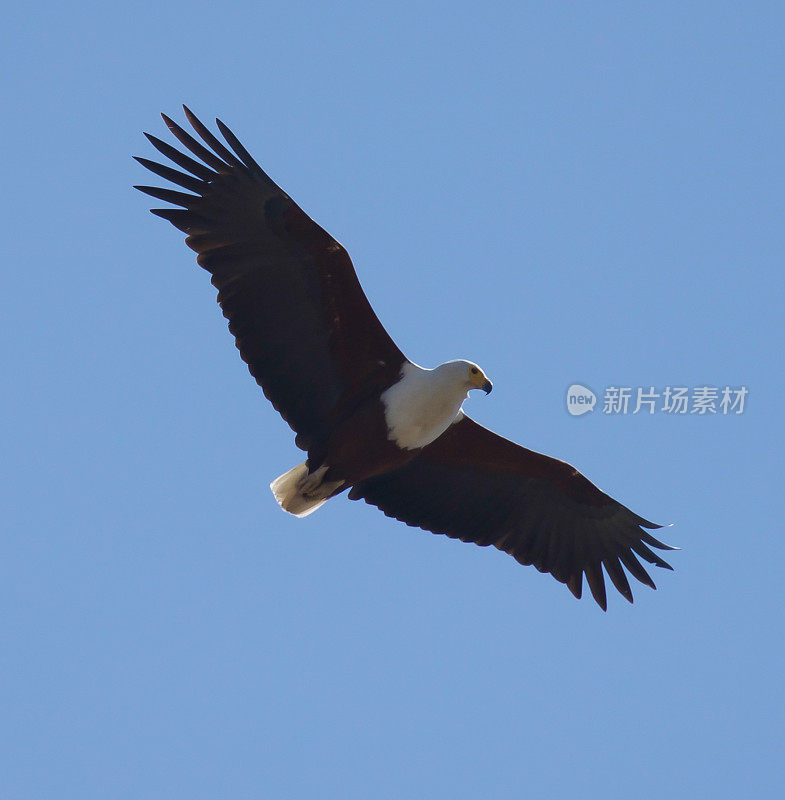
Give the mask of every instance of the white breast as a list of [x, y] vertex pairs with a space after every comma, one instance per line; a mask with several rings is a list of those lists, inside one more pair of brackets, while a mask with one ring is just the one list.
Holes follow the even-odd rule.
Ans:
[[389, 438], [404, 450], [422, 448], [436, 439], [454, 422], [468, 393], [465, 382], [456, 383], [454, 375], [436, 370], [428, 370], [408, 362], [403, 367], [401, 379], [382, 394], [381, 399], [384, 405]]

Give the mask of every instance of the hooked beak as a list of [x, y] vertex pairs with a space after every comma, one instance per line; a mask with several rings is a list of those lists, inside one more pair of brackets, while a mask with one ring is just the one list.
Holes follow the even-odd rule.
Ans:
[[486, 395], [491, 393], [493, 387], [491, 382], [490, 381], [486, 379], [485, 383], [481, 386], [482, 390], [486, 393]]

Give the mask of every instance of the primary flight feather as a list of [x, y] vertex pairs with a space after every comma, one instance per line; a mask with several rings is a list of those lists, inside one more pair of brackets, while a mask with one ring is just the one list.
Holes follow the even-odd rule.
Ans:
[[144, 167], [185, 191], [147, 186], [135, 188], [177, 207], [151, 210], [187, 234], [186, 244], [197, 253], [197, 263], [211, 274], [220, 304], [241, 355], [269, 400], [296, 433], [295, 444], [307, 453], [307, 459], [272, 482], [271, 489], [281, 508], [300, 517], [310, 514], [331, 497], [348, 490], [349, 499], [362, 499], [406, 524], [484, 546], [492, 545], [542, 572], [549, 572], [580, 599], [584, 574], [596, 603], [606, 609], [604, 570], [618, 591], [632, 603], [632, 593], [625, 571], [652, 588], [656, 587], [638, 558], [659, 567], [672, 568], [650, 548], [672, 550], [645, 530], [659, 528], [609, 497], [568, 464], [521, 447], [480, 426], [463, 413], [460, 407], [472, 388], [490, 392], [492, 385], [478, 364], [463, 360], [449, 361], [434, 369], [423, 369], [406, 358], [378, 320], [361, 287], [346, 249], [305, 214], [265, 173], [221, 120], [215, 120], [225, 145], [184, 106], [186, 117], [202, 143], [164, 114], [163, 121], [188, 154], [146, 133], [153, 146], [180, 169], [143, 158], [136, 158]]

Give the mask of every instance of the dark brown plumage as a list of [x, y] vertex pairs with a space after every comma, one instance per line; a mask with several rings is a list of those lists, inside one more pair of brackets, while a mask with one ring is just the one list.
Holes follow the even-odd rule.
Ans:
[[182, 144], [210, 167], [205, 166], [153, 136], [146, 134], [152, 145], [191, 176], [145, 159], [136, 159], [151, 171], [197, 194], [190, 194], [147, 186], [136, 186], [142, 192], [184, 208], [151, 210], [187, 234], [186, 244], [197, 253], [197, 263], [210, 273], [225, 317], [243, 360], [275, 408], [297, 433], [297, 444], [304, 451], [327, 439], [332, 428], [364, 397], [375, 395], [395, 381], [405, 358], [376, 317], [358, 281], [347, 251], [315, 223], [267, 176], [223, 124], [217, 123], [237, 155], [228, 151], [186, 107], [186, 115], [198, 134], [215, 150], [214, 155], [164, 114], [165, 123]]
[[393, 434], [385, 392], [400, 381], [408, 362], [382, 326], [363, 292], [347, 252], [267, 176], [226, 126], [216, 121], [228, 148], [186, 108], [186, 117], [204, 145], [165, 115], [164, 122], [191, 156], [146, 133], [153, 146], [181, 170], [139, 157], [141, 165], [187, 192], [148, 186], [135, 188], [181, 208], [152, 210], [187, 234], [186, 241], [218, 290], [218, 299], [243, 360], [276, 409], [296, 432], [295, 444], [309, 454], [300, 479], [323, 472], [324, 498], [348, 489], [350, 499], [362, 499], [407, 524], [483, 546], [492, 545], [553, 576], [580, 598], [584, 574], [597, 604], [607, 608], [603, 568], [619, 592], [632, 603], [632, 593], [624, 569], [651, 588], [655, 585], [637, 558], [670, 570], [670, 566], [649, 548], [672, 549], [643, 530], [658, 528], [607, 496], [568, 464], [523, 448], [491, 432], [462, 415], [428, 445], [406, 449]]
[[601, 491], [570, 465], [510, 442], [465, 416], [401, 469], [356, 484], [350, 491], [350, 499], [362, 498], [387, 514], [408, 524], [482, 546], [493, 545], [525, 565], [533, 565], [541, 572], [549, 572], [580, 599], [584, 573], [595, 601], [605, 610], [607, 604], [602, 566], [620, 593], [632, 603], [632, 593], [620, 562], [642, 583], [657, 588], [634, 554], [657, 567], [672, 568], [646, 545], [665, 550], [673, 549], [641, 529], [662, 527], [639, 517]]

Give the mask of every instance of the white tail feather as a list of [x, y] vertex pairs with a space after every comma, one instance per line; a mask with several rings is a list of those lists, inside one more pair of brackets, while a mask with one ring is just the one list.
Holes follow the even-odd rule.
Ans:
[[304, 483], [308, 476], [307, 463], [303, 462], [275, 479], [270, 486], [276, 500], [282, 509], [300, 518], [307, 516], [319, 508], [342, 482], [325, 482], [306, 495], [301, 490]]

